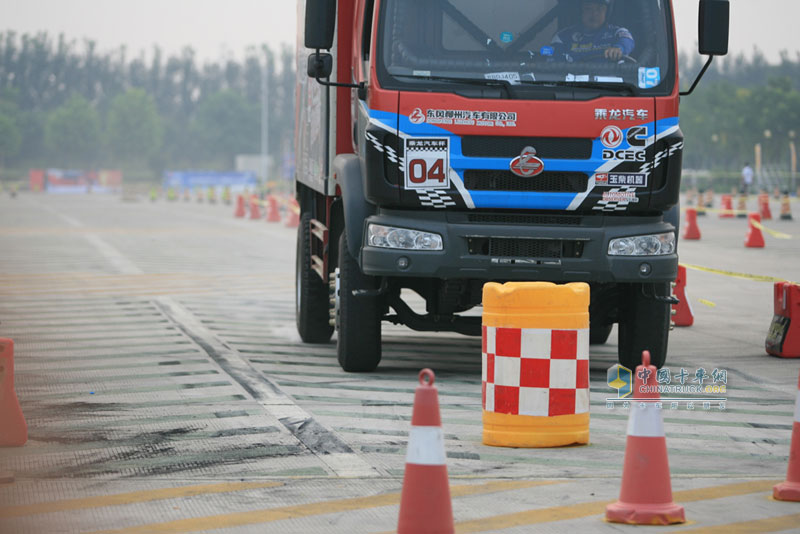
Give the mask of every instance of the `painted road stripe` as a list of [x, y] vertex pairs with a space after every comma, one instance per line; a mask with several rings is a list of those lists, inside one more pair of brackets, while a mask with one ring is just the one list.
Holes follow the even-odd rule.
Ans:
[[[263, 410], [230, 410], [207, 413], [192, 413], [144, 418], [124, 419], [114, 419], [114, 428], [130, 426], [142, 427], [153, 424], [178, 422], [199, 421], [207, 420], [212, 421], [223, 419], [263, 415]], [[47, 428], [51, 430], [74, 432], [82, 430], [90, 430], [100, 428], [108, 428], [108, 422], [103, 420], [98, 421], [87, 415], [84, 419], [90, 422], [64, 422], [63, 420], [47, 421]]]
[[[396, 505], [400, 503], [400, 492], [366, 497], [345, 499], [237, 513], [186, 519], [114, 530], [100, 531], [91, 534], [132, 534], [185, 533], [266, 523], [283, 520], [304, 518], [305, 517]], [[561, 483], [556, 481], [505, 481], [473, 485], [451, 486], [451, 497], [459, 497], [486, 494]]]
[[[179, 371], [164, 373], [141, 374], [137, 373], [127, 373], [123, 375], [84, 375], [80, 378], [65, 380], [67, 379], [59, 379], [59, 385], [64, 384], [85, 384], [98, 383], [102, 382], [104, 384], [113, 382], [128, 381], [134, 382], [138, 380], [144, 380], [151, 381], [165, 379], [172, 377], [205, 376], [212, 375], [220, 375], [219, 371], [212, 369], [210, 370], [184, 371]], [[76, 373], [76, 369], [69, 368], [61, 371], [65, 374], [68, 373]], [[204, 364], [208, 365], [207, 360]], [[157, 363], [153, 363], [152, 365], [157, 365]]]
[[[414, 388], [388, 387], [382, 387], [367, 385], [344, 385], [336, 382], [335, 386], [328, 382], [317, 382], [305, 380], [279, 379], [278, 384], [286, 387], [303, 388], [311, 390], [326, 390], [330, 389], [352, 391], [361, 391], [391, 393], [414, 393]], [[758, 398], [727, 396], [728, 403], [748, 403], [762, 405], [793, 405], [795, 401], [790, 399], [771, 399], [767, 401]], [[480, 381], [459, 381], [463, 385], [473, 386], [479, 392], [467, 391], [440, 391], [440, 396], [458, 396], [474, 398], [481, 398]], [[595, 393], [593, 404], [599, 406], [605, 406], [605, 396]], [[263, 370], [265, 374], [280, 376], [284, 374], [279, 371]], [[719, 411], [713, 412], [696, 410], [700, 413], [728, 413], [728, 411]], [[398, 385], [405, 382], [401, 379], [386, 379], [390, 381], [394, 380]], [[592, 385], [597, 389], [602, 383], [593, 381]], [[264, 360], [254, 360], [250, 363], [264, 363]], [[666, 409], [661, 412], [668, 414], [670, 410]], [[680, 398], [690, 399], [686, 395]], [[695, 403], [701, 405], [701, 400]]]
[[[48, 454], [63, 454], [74, 451], [112, 449], [123, 448], [136, 448], [141, 446], [142, 440], [142, 434], [134, 437], [101, 441], [87, 441], [73, 444], [67, 443], [60, 443], [38, 446], [34, 448], [23, 448], [15, 452], [15, 458]], [[169, 437], [168, 443], [200, 441], [201, 440], [272, 434], [280, 432], [280, 428], [273, 426], [263, 427], [244, 426], [238, 428], [213, 430], [196, 432], [190, 430], [185, 434], [180, 434]], [[48, 436], [32, 434], [28, 436], [33, 441], [47, 441]], [[158, 429], [143, 432], [144, 436], [160, 434], [164, 430]], [[175, 456], [176, 460], [184, 461], [183, 457]], [[140, 460], [139, 462], [148, 462]], [[172, 463], [180, 463], [176, 461]]]
[[[75, 361], [85, 361], [98, 360], [103, 361], [109, 359], [125, 359], [134, 358], [145, 361], [149, 358], [175, 357], [175, 355], [194, 356], [198, 356], [199, 352], [193, 347], [189, 347], [173, 350], [168, 350], [156, 352], [124, 352], [111, 354], [105, 353], [94, 355], [80, 355], [70, 356], [36, 357], [35, 360], [23, 361], [19, 363], [25, 366], [25, 369], [31, 369], [31, 362], [36, 363], [57, 363]], [[158, 362], [163, 360], [156, 359], [152, 362]], [[203, 359], [206, 363], [208, 363], [208, 359]]]
[[[165, 367], [172, 368], [182, 368], [198, 365], [209, 365], [208, 359], [199, 359], [169, 360], [158, 360], [146, 361], [139, 363], [117, 364], [98, 366], [76, 367], [71, 365], [63, 370], [74, 373], [79, 372], [96, 372], [114, 370], [123, 370], [145, 368], [161, 368]], [[36, 368], [37, 371], [48, 370], [53, 370], [54, 366], [50, 365]], [[31, 366], [26, 365], [24, 371], [33, 374]], [[38, 357], [36, 362], [39, 363]], [[18, 374], [21, 372], [16, 370]]]
[[751, 533], [756, 534], [768, 532], [795, 531], [800, 523], [800, 514], [788, 515], [757, 520], [690, 529], [686, 530], [680, 530], [681, 534], [747, 534]]
[[260, 489], [280, 486], [284, 483], [274, 482], [239, 482], [219, 484], [187, 486], [175, 488], [155, 489], [120, 494], [45, 502], [33, 504], [0, 507], [0, 518], [7, 518], [66, 511], [70, 511], [124, 505], [162, 500], [190, 497], [194, 496], [236, 492], [254, 489]]
[[[569, 520], [604, 514], [607, 505], [616, 501], [604, 501], [602, 502], [592, 502], [533, 510], [456, 523], [456, 529], [459, 534], [466, 533], [483, 532], [550, 522]], [[717, 499], [770, 491], [776, 481], [761, 481], [756, 481], [674, 492], [673, 495], [675, 502], [684, 503]]]
[[[363, 412], [358, 415], [360, 419], [396, 420], [410, 421], [411, 416], [395, 413], [379, 413]], [[750, 430], [758, 427], [747, 421], [740, 422], [708, 420], [703, 422], [703, 426], [716, 426], [732, 428], [741, 428]], [[791, 412], [738, 411], [728, 410], [730, 413], [776, 417], [792, 417]], [[468, 419], [456, 417], [450, 414], [447, 418], [448, 423], [470, 426], [478, 426], [482, 424], [479, 418]], [[602, 419], [622, 421], [627, 420], [628, 416], [605, 414], [592, 414], [592, 419]], [[340, 411], [336, 411], [320, 409], [316, 409], [314, 413], [321, 416], [340, 417], [346, 416]], [[664, 422], [685, 427], [687, 421], [674, 418], [668, 418]], [[776, 429], [793, 429], [791, 424], [775, 424], [769, 428]], [[682, 433], [666, 431], [667, 437], [682, 438]], [[401, 403], [386, 403], [387, 407], [403, 406]], [[617, 435], [617, 431], [612, 430], [606, 433]], [[717, 438], [721, 441], [727, 441], [727, 438]], [[373, 403], [364, 407], [374, 407]], [[336, 402], [341, 404], [341, 399]], [[592, 432], [596, 432], [593, 427]], [[449, 409], [450, 405], [445, 407]], [[333, 401], [328, 401], [333, 404]]]
[[[178, 383], [159, 386], [132, 388], [125, 388], [109, 390], [97, 390], [90, 393], [93, 397], [143, 393], [168, 392], [174, 392], [193, 389], [200, 389], [220, 387], [233, 387], [232, 382], [219, 382], [189, 383]], [[78, 397], [84, 397], [88, 394], [85, 388], [84, 390], [64, 393], [41, 395], [36, 396], [37, 400], [52, 399], [66, 399]], [[93, 385], [101, 385], [103, 380], [101, 380]]]

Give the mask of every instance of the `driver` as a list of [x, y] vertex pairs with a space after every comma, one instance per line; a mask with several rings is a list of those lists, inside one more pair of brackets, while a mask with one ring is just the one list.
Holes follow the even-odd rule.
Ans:
[[569, 61], [596, 61], [602, 58], [613, 61], [617, 61], [631, 54], [636, 46], [632, 34], [625, 28], [613, 25], [607, 22], [607, 15], [612, 0], [582, 0], [582, 24], [567, 28], [557, 33], [551, 41], [556, 57], [564, 57]]

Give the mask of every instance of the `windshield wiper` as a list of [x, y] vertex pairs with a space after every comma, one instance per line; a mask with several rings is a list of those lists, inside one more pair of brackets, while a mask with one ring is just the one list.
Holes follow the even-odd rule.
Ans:
[[413, 75], [399, 75], [392, 75], [396, 77], [408, 78], [416, 80], [429, 80], [446, 82], [485, 87], [502, 87], [505, 91], [508, 99], [514, 99], [512, 88], [514, 84], [506, 80], [465, 78], [440, 76], [436, 75], [417, 76]]
[[515, 99], [513, 87], [527, 86], [544, 87], [564, 87], [599, 90], [613, 93], [623, 90], [632, 96], [639, 96], [639, 89], [633, 84], [625, 82], [610, 82], [572, 81], [561, 81], [557, 80], [549, 81], [544, 80], [538, 81], [521, 79], [516, 83], [512, 83], [508, 80], [467, 78], [432, 75], [421, 76], [396, 74], [392, 76], [417, 80], [429, 80], [485, 87], [502, 87], [509, 99]]
[[628, 92], [633, 96], [638, 96], [639, 92], [637, 87], [633, 84], [625, 82], [610, 82], [604, 83], [600, 82], [580, 81], [541, 81], [521, 80], [520, 83], [526, 85], [565, 87], [592, 89], [614, 92], [618, 89], [622, 89]]

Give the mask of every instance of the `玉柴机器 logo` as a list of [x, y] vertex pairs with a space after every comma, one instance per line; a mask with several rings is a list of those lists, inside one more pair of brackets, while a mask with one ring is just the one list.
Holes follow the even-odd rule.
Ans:
[[615, 365], [607, 370], [607, 384], [612, 388], [618, 390], [618, 398], [625, 398], [629, 396], [633, 393], [633, 374], [631, 370], [621, 365]]

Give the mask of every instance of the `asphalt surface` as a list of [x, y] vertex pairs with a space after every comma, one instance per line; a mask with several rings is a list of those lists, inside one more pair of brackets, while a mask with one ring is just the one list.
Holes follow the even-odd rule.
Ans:
[[[591, 350], [591, 444], [585, 447], [539, 450], [491, 448], [481, 445], [480, 339], [419, 333], [384, 325], [384, 357], [376, 374], [346, 375], [336, 363], [335, 345], [302, 345], [294, 327], [294, 230], [281, 224], [234, 219], [232, 206], [123, 200], [110, 196], [55, 196], [25, 194], [0, 197], [0, 335], [16, 341], [16, 388], [31, 434], [25, 447], [0, 449], [0, 472], [13, 473], [16, 481], [0, 485], [0, 533], [120, 532], [325, 533], [387, 532], [396, 527], [413, 396], [419, 368], [432, 367], [437, 377], [457, 532], [626, 532], [638, 528], [604, 523], [604, 505], [618, 498], [628, 410], [606, 402], [617, 393], [606, 384], [606, 370], [616, 362], [616, 338]], [[785, 479], [800, 361], [767, 357], [763, 347], [773, 312], [772, 284], [690, 269], [688, 291], [695, 314], [695, 326], [673, 331], [667, 365], [674, 376], [686, 368], [689, 384], [698, 369], [727, 371], [726, 408], [682, 404], [664, 411], [675, 500], [684, 505], [690, 524], [662, 529], [693, 532], [800, 532], [800, 505], [770, 500], [772, 484]], [[702, 241], [681, 241], [681, 262], [714, 269], [800, 281], [800, 222], [766, 221], [765, 226], [792, 235], [793, 239], [766, 238], [766, 249], [744, 248], [745, 219], [700, 218]]]

